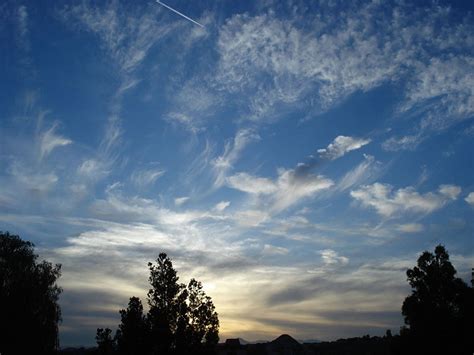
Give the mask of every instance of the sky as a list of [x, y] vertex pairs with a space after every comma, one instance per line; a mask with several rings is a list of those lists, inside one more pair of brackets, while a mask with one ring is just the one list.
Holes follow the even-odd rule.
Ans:
[[272, 339], [285, 332], [298, 339], [330, 340], [367, 334], [382, 335], [388, 328], [396, 333], [403, 324], [401, 304], [410, 291], [405, 272], [414, 265], [421, 252], [445, 244], [459, 275], [468, 283], [474, 260], [474, 1], [319, 1], [169, 0], [165, 3], [197, 22], [200, 26], [153, 1], [5, 1], [0, 6], [0, 228], [34, 242], [40, 257], [62, 265], [60, 345], [92, 345], [97, 327], [116, 328], [130, 296], [138, 296], [146, 303], [148, 264], [164, 251], [171, 257], [183, 283], [193, 277], [203, 282], [219, 313], [221, 338]]

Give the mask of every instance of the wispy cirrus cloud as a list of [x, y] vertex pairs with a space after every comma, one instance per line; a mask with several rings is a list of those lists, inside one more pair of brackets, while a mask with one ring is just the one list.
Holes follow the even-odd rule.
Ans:
[[417, 78], [410, 86], [407, 93], [407, 101], [401, 110], [406, 111], [420, 105], [426, 104], [427, 115], [425, 115], [420, 124], [421, 128], [428, 129], [441, 130], [460, 120], [474, 116], [474, 90], [472, 84], [474, 81], [474, 57], [468, 56], [455, 56], [457, 57], [439, 58], [433, 58], [421, 69]]
[[180, 206], [186, 203], [190, 198], [188, 196], [184, 196], [182, 197], [178, 197], [174, 199], [174, 203], [176, 206]]
[[214, 210], [220, 212], [224, 211], [227, 208], [231, 205], [231, 202], [229, 201], [221, 201], [214, 206]]
[[[218, 81], [227, 91], [236, 92], [251, 89], [256, 92], [248, 104], [254, 115], [254, 119], [269, 120], [271, 114], [278, 114], [276, 108], [286, 105], [311, 100], [316, 101], [318, 111], [325, 110], [357, 90], [366, 91], [394, 78], [397, 70], [409, 52], [402, 49], [403, 44], [396, 40], [389, 19], [380, 18], [379, 6], [371, 3], [350, 10], [344, 13], [345, 21], [341, 21], [328, 14], [316, 16], [312, 25], [308, 17], [297, 14], [284, 20], [268, 12], [257, 16], [237, 15], [229, 20], [220, 32], [218, 45], [220, 56]], [[377, 21], [387, 22], [384, 35], [388, 45], [381, 45], [379, 39], [380, 35], [371, 24]], [[296, 23], [307, 22], [312, 29], [304, 30]], [[330, 24], [336, 22], [341, 25], [331, 29]]]
[[253, 176], [246, 173], [242, 172], [231, 176], [227, 178], [228, 185], [233, 188], [250, 194], [260, 195], [261, 194], [270, 194], [276, 191], [277, 187], [273, 180], [268, 178]]
[[241, 173], [231, 176], [227, 179], [228, 186], [246, 193], [256, 198], [254, 202], [257, 206], [266, 210], [265, 214], [260, 213], [258, 214], [262, 219], [269, 214], [281, 212], [294, 205], [303, 199], [314, 197], [317, 193], [327, 189], [335, 184], [332, 180], [320, 175], [308, 174], [299, 174], [297, 170], [293, 169], [278, 169], [278, 177], [274, 180], [267, 178], [253, 176], [246, 173]]
[[[271, 12], [265, 12], [258, 15], [241, 14], [231, 17], [220, 30], [217, 46], [220, 55], [215, 83], [217, 87], [231, 95], [245, 112], [249, 112], [248, 118], [255, 121], [273, 121], [283, 112], [305, 108], [311, 112], [310, 116], [330, 109], [355, 92], [368, 91], [386, 84], [400, 84], [405, 97], [399, 102], [400, 112], [395, 116], [406, 116], [407, 111], [416, 128], [389, 138], [384, 146], [388, 150], [413, 149], [432, 134], [473, 116], [472, 68], [473, 54], [471, 50], [465, 51], [466, 47], [472, 48], [473, 27], [468, 15], [459, 26], [453, 26], [451, 20], [457, 15], [452, 8], [439, 6], [417, 7], [407, 4], [390, 5], [385, 3], [368, 2], [357, 5], [345, 3], [344, 10], [336, 15], [331, 11], [318, 12], [314, 16], [300, 13], [295, 8], [291, 15], [282, 18]], [[240, 96], [246, 92], [252, 92], [247, 101]]]
[[408, 223], [404, 224], [401, 224], [396, 226], [396, 230], [405, 233], [418, 233], [424, 230], [424, 226], [422, 224], [418, 223]]
[[474, 56], [448, 56], [448, 58], [431, 58], [427, 64], [420, 64], [418, 74], [407, 87], [406, 100], [399, 107], [400, 115], [415, 113], [422, 116], [419, 123], [415, 129], [407, 135], [391, 137], [381, 145], [387, 151], [413, 150], [434, 132], [440, 132], [459, 122], [472, 118], [474, 114], [474, 92], [472, 83], [474, 82]]
[[28, 8], [24, 5], [20, 5], [17, 10], [17, 15], [18, 37], [18, 42], [22, 49], [26, 51], [30, 51], [30, 47], [29, 32], [30, 32], [29, 25], [29, 21]]
[[172, 103], [172, 110], [165, 115], [164, 119], [169, 122], [178, 126], [183, 127], [192, 133], [196, 134], [205, 130], [207, 124], [222, 103], [222, 97], [210, 87], [208, 82], [204, 79], [204, 83], [196, 78], [188, 79], [180, 88], [178, 92], [173, 91], [170, 100]]
[[[159, 11], [155, 5], [139, 6], [128, 7], [120, 1], [111, 1], [100, 4], [96, 4], [90, 1], [85, 1], [79, 4], [68, 5], [58, 11], [59, 17], [64, 23], [76, 30], [89, 32], [96, 35], [102, 48], [111, 59], [119, 78], [119, 84], [110, 96], [108, 105], [109, 113], [105, 121], [104, 133], [95, 155], [83, 162], [95, 162], [97, 166], [104, 166], [100, 171], [105, 172], [111, 170], [112, 166], [119, 160], [122, 139], [124, 134], [122, 124], [122, 102], [126, 94], [136, 87], [141, 80], [138, 70], [152, 48], [170, 33], [180, 26], [175, 23], [162, 23], [156, 18]], [[107, 174], [94, 174], [103, 177]]]
[[437, 191], [421, 194], [412, 187], [403, 188], [393, 191], [392, 185], [377, 183], [371, 185], [367, 185], [357, 190], [353, 190], [350, 194], [353, 198], [361, 203], [365, 207], [370, 207], [375, 209], [377, 213], [385, 217], [389, 217], [403, 213], [418, 213], [427, 214], [432, 212], [441, 208], [449, 202], [457, 199], [461, 191], [460, 187], [453, 185], [440, 185]]
[[[293, 104], [311, 97], [318, 102], [319, 109], [324, 109], [357, 90], [367, 90], [387, 80], [394, 74], [400, 56], [395, 61], [389, 56], [396, 48], [378, 46], [377, 35], [371, 27], [370, 22], [377, 16], [372, 5], [360, 8], [350, 15], [346, 24], [331, 32], [326, 27], [334, 18], [318, 18], [318, 27], [306, 32], [295, 24], [305, 19], [297, 15], [291, 19], [281, 20], [270, 13], [252, 17], [246, 14], [233, 16], [220, 31], [218, 46], [221, 57], [219, 65], [219, 81], [228, 91], [235, 92], [251, 89], [256, 91], [249, 104], [253, 110], [256, 119], [269, 119], [268, 114], [275, 112], [275, 108], [287, 104]], [[260, 84], [264, 78], [270, 78], [270, 84], [266, 85]]]
[[241, 154], [246, 146], [251, 143], [259, 140], [260, 136], [254, 131], [250, 129], [242, 129], [236, 132], [234, 139], [232, 141], [228, 141], [225, 145], [223, 154], [214, 159], [212, 163], [215, 175], [214, 187], [220, 187], [224, 184], [228, 172], [233, 168], [233, 164], [240, 158]]
[[34, 195], [42, 195], [48, 193], [55, 186], [59, 179], [57, 175], [53, 172], [48, 172], [38, 171], [33, 168], [25, 166], [21, 163], [14, 163], [9, 170], [10, 174], [20, 186], [18, 186], [19, 190], [15, 191], [20, 194], [31, 193]]
[[96, 4], [90, 1], [85, 1], [80, 4], [70, 5], [63, 8], [59, 13], [61, 19], [74, 27], [94, 33], [99, 37], [102, 46], [112, 58], [120, 71], [126, 74], [132, 73], [142, 63], [150, 49], [161, 39], [174, 29], [177, 25], [160, 23], [157, 19], [159, 9], [153, 4], [144, 7], [138, 6], [126, 7], [123, 3], [116, 1], [111, 1], [101, 4]]
[[412, 150], [416, 149], [421, 142], [426, 139], [426, 135], [423, 135], [419, 132], [415, 133], [415, 134], [398, 137], [391, 137], [382, 143], [383, 150], [391, 151], [408, 150]]
[[372, 180], [376, 179], [379, 176], [383, 169], [382, 167], [382, 163], [378, 161], [372, 156], [368, 155], [364, 155], [364, 160], [359, 164], [355, 167], [346, 173], [338, 182], [336, 186], [336, 190], [340, 191], [344, 191], [362, 184], [366, 184]]
[[159, 178], [165, 174], [165, 170], [160, 168], [152, 168], [148, 169], [138, 169], [133, 172], [130, 178], [133, 184], [138, 187], [141, 188], [154, 184]]
[[41, 133], [40, 138], [40, 159], [42, 159], [51, 153], [55, 148], [68, 145], [72, 143], [72, 140], [56, 134], [57, 124], [56, 122], [52, 127], [45, 131]]

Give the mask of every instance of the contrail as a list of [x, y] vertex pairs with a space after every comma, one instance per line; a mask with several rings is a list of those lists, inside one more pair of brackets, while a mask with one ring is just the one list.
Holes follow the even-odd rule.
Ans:
[[174, 9], [158, 0], [156, 0], [157, 3], [172, 11], [188, 20], [197, 25], [203, 28], [205, 27], [201, 24], [183, 14]]

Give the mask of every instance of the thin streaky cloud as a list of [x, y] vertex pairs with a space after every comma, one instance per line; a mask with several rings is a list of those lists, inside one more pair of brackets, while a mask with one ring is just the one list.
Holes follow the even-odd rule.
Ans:
[[158, 0], [156, 2], [161, 5], [179, 15], [197, 25], [203, 28], [205, 27], [201, 24], [192, 19], [178, 11], [167, 5], [163, 3]]

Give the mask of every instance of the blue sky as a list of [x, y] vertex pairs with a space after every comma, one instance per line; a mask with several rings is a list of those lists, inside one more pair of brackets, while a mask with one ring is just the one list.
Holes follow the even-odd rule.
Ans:
[[152, 1], [96, 1], [4, 1], [0, 7], [0, 217], [2, 228], [34, 242], [42, 257], [63, 264], [61, 345], [93, 344], [96, 327], [117, 327], [119, 311], [132, 295], [146, 299], [148, 264], [163, 250], [171, 256], [183, 281], [199, 278], [216, 305], [221, 320], [221, 338], [271, 339], [286, 332], [299, 339], [329, 339], [397, 331], [403, 323], [400, 306], [409, 291], [404, 271], [415, 264], [418, 254], [442, 242], [447, 248], [460, 276], [467, 280], [473, 263], [474, 163], [474, 27], [472, 2], [342, 1], [168, 1], [169, 5], [205, 26], [201, 28]]

